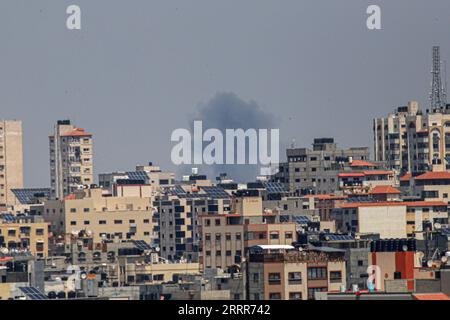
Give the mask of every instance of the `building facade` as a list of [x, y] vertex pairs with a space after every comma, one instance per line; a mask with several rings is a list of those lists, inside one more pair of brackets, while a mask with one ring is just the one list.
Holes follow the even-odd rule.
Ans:
[[23, 188], [23, 153], [22, 122], [18, 121], [0, 120], [0, 208], [14, 205], [18, 201], [11, 190], [17, 188]]
[[61, 199], [86, 185], [88, 186], [94, 183], [93, 148], [93, 140], [92, 135], [84, 131], [84, 129], [73, 126], [69, 120], [60, 120], [56, 123], [54, 134], [49, 136], [50, 158], [51, 197]]
[[272, 180], [278, 182], [285, 184], [289, 191], [301, 194], [325, 194], [332, 193], [339, 188], [337, 176], [345, 167], [349, 167], [353, 160], [359, 160], [364, 161], [369, 159], [370, 155], [370, 151], [368, 147], [357, 147], [346, 149], [338, 149], [336, 144], [332, 138], [322, 138], [318, 139], [314, 139], [313, 149], [303, 148], [295, 148], [287, 149], [286, 153], [288, 162], [280, 164], [278, 173], [272, 177]]

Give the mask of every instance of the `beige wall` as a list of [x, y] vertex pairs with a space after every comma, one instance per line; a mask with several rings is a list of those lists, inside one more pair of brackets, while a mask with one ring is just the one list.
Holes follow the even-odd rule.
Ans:
[[22, 125], [22, 121], [0, 121], [0, 207], [5, 206], [3, 205], [11, 206], [17, 203], [17, 199], [11, 191], [11, 189], [18, 188], [23, 188], [23, 166]]
[[[5, 244], [8, 245], [9, 242], [22, 243], [22, 241], [27, 240], [29, 243], [29, 249], [34, 256], [48, 257], [48, 223], [8, 223], [0, 224], [0, 235], [4, 237]], [[29, 231], [23, 233], [23, 228], [29, 228]], [[38, 246], [39, 246], [41, 250], [38, 250]]]
[[128, 197], [103, 197], [100, 189], [84, 190], [86, 197], [78, 199], [54, 200], [45, 201], [43, 218], [52, 224], [52, 229], [55, 233], [68, 235], [74, 232], [78, 232], [82, 230], [91, 231], [95, 242], [100, 242], [101, 238], [101, 234], [109, 234], [122, 233], [122, 240], [126, 240], [126, 234], [135, 229], [135, 235], [130, 238], [134, 240], [144, 240], [150, 243], [153, 237], [153, 225], [152, 220], [153, 214], [150, 198]]
[[376, 206], [372, 207], [359, 207], [358, 212], [359, 233], [379, 233], [381, 238], [406, 238], [406, 206]]

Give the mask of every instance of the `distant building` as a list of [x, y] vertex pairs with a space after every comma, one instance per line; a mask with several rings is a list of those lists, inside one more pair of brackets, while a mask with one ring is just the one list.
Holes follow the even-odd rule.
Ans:
[[17, 203], [17, 200], [11, 189], [19, 188], [23, 188], [23, 155], [22, 122], [14, 120], [0, 120], [0, 208], [4, 207], [11, 206]]
[[445, 171], [450, 169], [450, 148], [450, 104], [443, 109], [437, 109], [433, 111], [426, 110], [425, 113], [420, 110], [417, 102], [409, 102], [408, 106], [400, 107], [394, 112], [390, 114], [385, 118], [380, 118], [374, 119], [373, 131], [374, 133], [374, 150], [375, 160], [385, 162], [390, 168], [403, 173], [411, 172], [415, 175], [429, 171]]
[[48, 242], [48, 223], [45, 223], [41, 217], [21, 215], [23, 216], [14, 216], [10, 214], [0, 214], [0, 248], [4, 248], [8, 249], [11, 255], [18, 254], [24, 254], [28, 253], [36, 257], [47, 257], [49, 249]]
[[252, 248], [249, 253], [244, 269], [247, 286], [246, 297], [247, 300], [314, 300], [316, 292], [333, 291], [340, 291], [342, 287], [346, 288], [346, 270], [344, 257], [345, 251], [343, 250], [324, 247], [318, 248], [311, 250], [300, 251], [282, 246], [265, 246], [263, 245]]
[[52, 232], [56, 235], [60, 235], [70, 237], [73, 233], [77, 234], [81, 231], [85, 231], [91, 235], [96, 243], [106, 240], [114, 240], [119, 242], [122, 240], [142, 240], [152, 243], [155, 236], [153, 233], [153, 210], [151, 206], [151, 199], [143, 197], [118, 197], [104, 196], [101, 189], [92, 189], [80, 190], [62, 200], [49, 200], [44, 203], [44, 209], [42, 215], [46, 221], [51, 223]]
[[290, 192], [294, 192], [300, 194], [325, 194], [332, 193], [339, 188], [338, 179], [338, 173], [342, 171], [345, 167], [349, 167], [353, 161], [358, 160], [365, 161], [369, 159], [370, 155], [370, 151], [368, 147], [358, 147], [346, 149], [338, 149], [336, 144], [333, 138], [322, 138], [318, 139], [314, 139], [313, 149], [303, 148], [291, 148], [286, 150], [287, 162], [280, 164], [278, 173], [272, 177], [272, 181], [276, 181], [285, 184]]
[[92, 134], [85, 132], [84, 129], [73, 126], [69, 120], [60, 120], [56, 123], [54, 134], [49, 136], [50, 158], [51, 197], [61, 199], [86, 185], [88, 186], [94, 183], [93, 146], [93, 141]]

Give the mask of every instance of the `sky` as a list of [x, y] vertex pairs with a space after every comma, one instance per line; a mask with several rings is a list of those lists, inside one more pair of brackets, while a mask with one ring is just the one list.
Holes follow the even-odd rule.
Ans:
[[[341, 147], [371, 145], [371, 121], [412, 100], [417, 100], [423, 109], [427, 108], [431, 74], [431, 46], [441, 45], [442, 59], [450, 61], [450, 0], [398, 0], [394, 1], [366, 0], [132, 0], [125, 1], [112, 0], [1, 0], [0, 8], [0, 119], [22, 119], [24, 134], [25, 182], [28, 187], [49, 186], [48, 138], [57, 119], [71, 119], [74, 124], [94, 134], [95, 173], [132, 169], [136, 165], [152, 161], [167, 170], [180, 171], [170, 160], [172, 130], [179, 128], [190, 128], [194, 117], [206, 108], [222, 112], [218, 98], [232, 96], [237, 104], [233, 111], [241, 105], [253, 105], [255, 114], [249, 116], [249, 125], [259, 125], [251, 121], [261, 112], [267, 116], [267, 121], [279, 127], [282, 146], [287, 146], [294, 140], [297, 147], [310, 147], [314, 137], [334, 137]], [[66, 25], [66, 8], [73, 3], [81, 7], [82, 30], [67, 30]], [[368, 30], [366, 26], [366, 8], [372, 4], [381, 6], [382, 30]]]

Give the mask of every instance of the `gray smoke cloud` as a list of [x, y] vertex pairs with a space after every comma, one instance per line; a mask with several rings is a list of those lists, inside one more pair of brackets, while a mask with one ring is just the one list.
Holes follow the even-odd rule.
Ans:
[[[200, 104], [195, 112], [189, 116], [189, 125], [192, 133], [194, 121], [201, 120], [203, 124], [203, 131], [212, 128], [220, 129], [225, 138], [225, 129], [241, 129], [245, 130], [250, 129], [279, 129], [280, 120], [275, 115], [263, 110], [257, 102], [252, 100], [248, 101], [243, 100], [234, 93], [230, 92], [219, 92], [211, 99], [206, 103]], [[207, 174], [210, 179], [214, 179], [221, 173], [227, 173], [228, 176], [239, 182], [254, 181], [259, 172], [260, 166], [248, 164], [242, 165], [237, 164], [233, 165], [223, 164], [225, 165], [204, 165], [180, 166], [178, 173], [184, 174], [188, 174], [191, 167], [198, 167], [200, 173]], [[248, 156], [248, 144], [246, 153]]]

